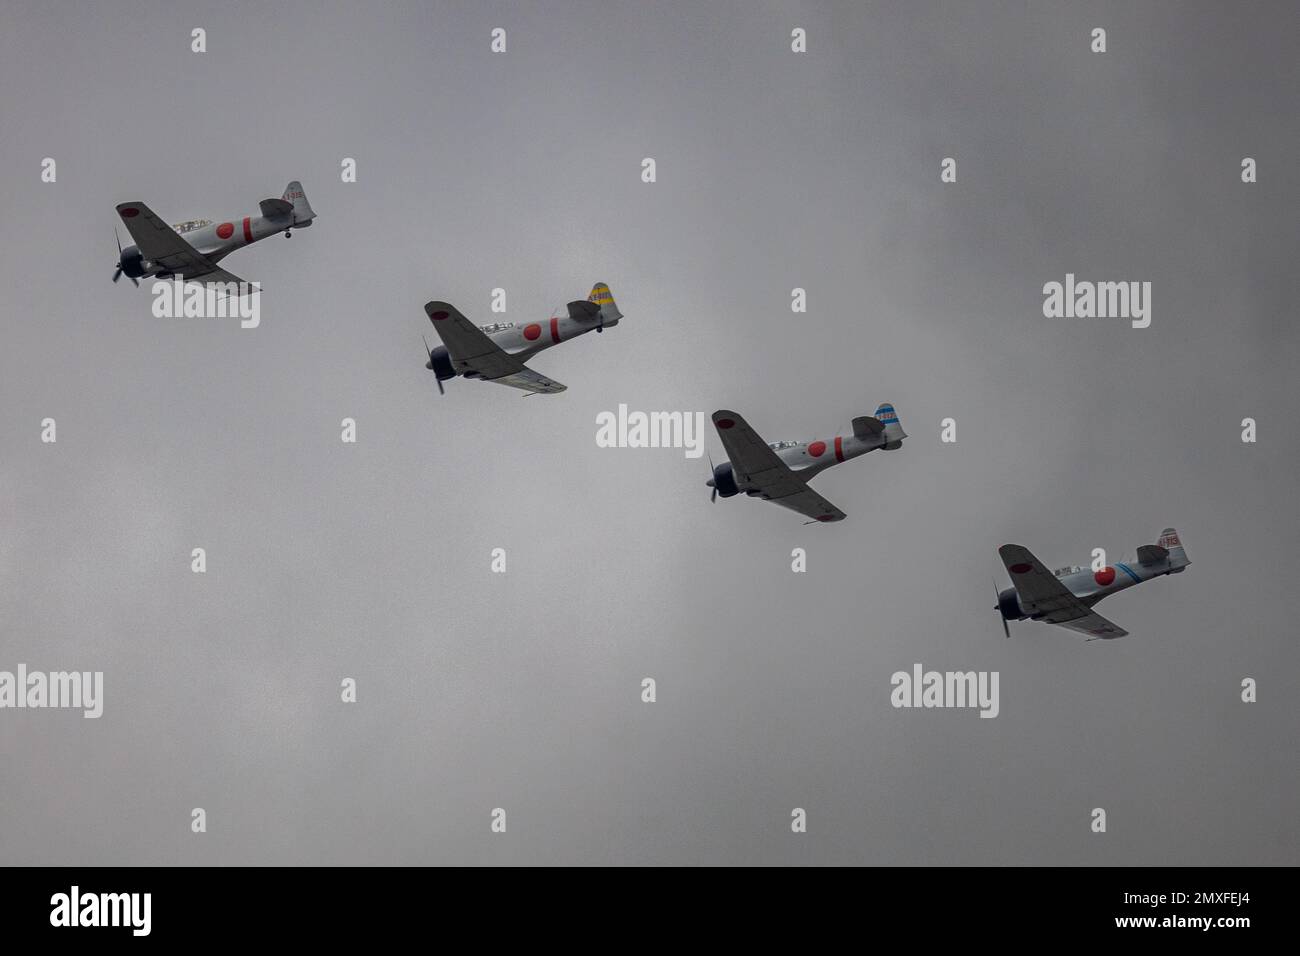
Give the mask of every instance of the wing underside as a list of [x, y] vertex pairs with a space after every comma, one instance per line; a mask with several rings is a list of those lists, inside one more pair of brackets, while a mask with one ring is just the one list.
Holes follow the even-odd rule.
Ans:
[[1050, 621], [1066, 628], [1094, 637], [1116, 638], [1125, 636], [1130, 633], [1090, 609], [1086, 615], [1066, 621]]
[[151, 261], [163, 271], [205, 284], [215, 282], [243, 282], [239, 278], [221, 269], [187, 242], [145, 204], [140, 202], [128, 202], [116, 206], [118, 213], [144, 259]]
[[525, 367], [521, 371], [496, 378], [484, 380], [534, 393], [541, 394], [553, 394], [566, 390], [566, 386], [535, 371]]
[[237, 297], [241, 297], [258, 290], [251, 289], [247, 283], [239, 277], [217, 266], [213, 266], [209, 272], [203, 273], [199, 278], [185, 273], [184, 278], [187, 283], [192, 280], [204, 284], [224, 283], [228, 284], [233, 283], [238, 285]]
[[729, 457], [737, 483], [747, 491], [755, 491], [759, 497], [795, 511], [813, 520], [828, 522], [843, 520], [846, 515], [823, 497], [808, 487], [806, 480], [790, 469], [739, 414], [728, 410], [719, 410], [713, 414], [713, 421]]
[[759, 496], [794, 511], [810, 519], [823, 522], [831, 522], [843, 520], [847, 515], [822, 496], [803, 483], [803, 487], [798, 491], [779, 497]]
[[1065, 627], [1091, 636], [1112, 638], [1126, 636], [1128, 632], [1096, 613], [1071, 592], [1026, 547], [1009, 544], [1001, 547], [999, 552], [1018, 595], [1022, 611], [1032, 619]]
[[446, 348], [453, 367], [458, 373], [534, 393], [551, 394], [564, 391], [566, 386], [528, 368], [518, 359], [504, 351], [454, 307], [445, 302], [431, 301], [424, 307], [436, 332]]

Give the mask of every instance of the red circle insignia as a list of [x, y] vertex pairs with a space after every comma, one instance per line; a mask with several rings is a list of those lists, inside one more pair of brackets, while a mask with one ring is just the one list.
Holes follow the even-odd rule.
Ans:
[[536, 323], [531, 323], [524, 328], [523, 333], [525, 338], [530, 341], [538, 339], [541, 334], [541, 325]]
[[716, 420], [715, 424], [718, 429], [729, 429], [735, 426], [735, 422], [731, 419], [724, 418]]
[[228, 239], [234, 234], [234, 226], [232, 223], [226, 222], [219, 225], [216, 229], [216, 233], [218, 237], [224, 240]]
[[1013, 573], [1018, 574], [1022, 574], [1029, 573], [1032, 569], [1032, 565], [1024, 562], [1010, 566], [1009, 570]]
[[820, 440], [811, 442], [807, 449], [808, 453], [813, 457], [819, 457], [825, 453], [827, 447], [825, 442]]
[[1104, 586], [1108, 586], [1114, 582], [1116, 575], [1115, 568], [1108, 566], [1094, 573], [1094, 579], [1098, 585]]
[[120, 210], [120, 215], [124, 218], [135, 218], [139, 213], [139, 209], [132, 207], [128, 207]]
[[438, 321], [443, 320], [449, 317], [449, 313], [446, 311], [439, 310], [441, 311], [435, 311], [430, 314], [431, 319]]

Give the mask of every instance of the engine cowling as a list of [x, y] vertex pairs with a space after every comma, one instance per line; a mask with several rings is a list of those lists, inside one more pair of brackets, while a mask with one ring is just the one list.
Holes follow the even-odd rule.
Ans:
[[731, 464], [729, 462], [713, 467], [713, 485], [719, 496], [724, 497], [730, 497], [739, 493]]
[[130, 278], [137, 279], [143, 277], [145, 272], [142, 255], [137, 247], [133, 245], [125, 248], [121, 252], [119, 265], [124, 275]]
[[1005, 620], [1023, 620], [1027, 617], [1021, 609], [1017, 592], [1013, 587], [999, 592], [998, 608]]
[[443, 345], [431, 350], [429, 360], [426, 364], [426, 368], [434, 371], [438, 380], [443, 381], [455, 378], [457, 374], [452, 365], [447, 349]]

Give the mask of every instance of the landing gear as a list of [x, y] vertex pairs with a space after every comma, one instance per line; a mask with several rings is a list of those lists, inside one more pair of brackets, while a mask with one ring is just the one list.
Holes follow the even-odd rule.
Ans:
[[284, 234], [285, 238], [291, 238], [291, 233], [287, 228]]

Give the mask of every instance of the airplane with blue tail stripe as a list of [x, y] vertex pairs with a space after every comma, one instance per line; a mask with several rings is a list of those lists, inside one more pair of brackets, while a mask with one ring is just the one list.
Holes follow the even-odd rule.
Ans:
[[1190, 564], [1176, 529], [1166, 528], [1155, 545], [1140, 545], [1134, 562], [1120, 562], [1095, 570], [1075, 566], [1049, 571], [1026, 547], [1010, 543], [998, 549], [1014, 586], [998, 592], [998, 607], [1006, 636], [1010, 636], [1008, 621], [1034, 620], [1057, 625], [1088, 635], [1090, 639], [1115, 639], [1129, 634], [1091, 609], [1105, 597], [1157, 577], [1180, 573]]
[[738, 412], [722, 409], [714, 412], [711, 418], [730, 459], [714, 467], [705, 485], [712, 488], [711, 500], [731, 497], [741, 493], [777, 504], [796, 512], [813, 522], [829, 523], [844, 520], [846, 514], [808, 486], [808, 481], [829, 467], [878, 449], [898, 450], [906, 437], [893, 406], [883, 402], [872, 416], [860, 416], [852, 419], [852, 434], [838, 435], [831, 439], [766, 442]]

